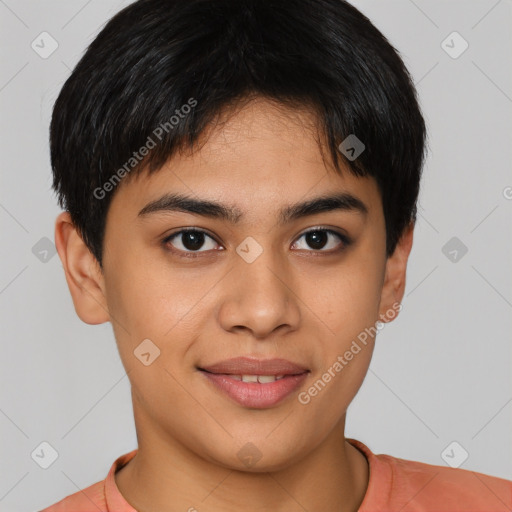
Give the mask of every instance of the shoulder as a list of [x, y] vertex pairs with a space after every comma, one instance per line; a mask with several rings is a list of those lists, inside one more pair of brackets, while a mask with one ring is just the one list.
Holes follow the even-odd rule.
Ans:
[[391, 466], [392, 492], [402, 506], [408, 503], [404, 510], [419, 510], [454, 511], [458, 510], [487, 512], [494, 511], [509, 511], [512, 506], [512, 481], [461, 468], [454, 468], [402, 459], [386, 455], [377, 455], [378, 459]]
[[363, 452], [369, 463], [369, 480], [366, 494], [361, 505], [360, 512], [394, 512], [398, 510], [406, 512], [503, 512], [512, 510], [512, 481], [465, 469], [431, 464], [395, 457], [385, 454], [374, 454], [364, 443], [350, 438], [350, 443]]
[[93, 511], [106, 512], [110, 510], [117, 512], [136, 512], [124, 499], [117, 488], [114, 475], [120, 469], [132, 459], [137, 454], [137, 448], [118, 457], [112, 465], [105, 479], [66, 497], [54, 504], [38, 512], [89, 512]]
[[99, 510], [103, 512], [107, 510], [105, 496], [105, 481], [99, 481], [99, 482], [66, 497], [54, 504], [40, 511], [41, 512], [89, 512], [92, 510]]

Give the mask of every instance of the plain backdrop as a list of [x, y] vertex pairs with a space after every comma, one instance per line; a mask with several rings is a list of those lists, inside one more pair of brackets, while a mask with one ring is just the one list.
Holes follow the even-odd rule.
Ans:
[[[460, 459], [469, 454], [460, 467], [512, 480], [512, 394], [511, 371], [512, 293], [512, 190], [511, 155], [512, 71], [512, 1], [359, 0], [354, 2], [396, 46], [415, 79], [429, 132], [429, 154], [424, 171], [415, 238], [409, 264], [407, 285], [401, 315], [379, 333], [370, 370], [348, 413], [346, 435], [364, 441], [372, 451], [443, 466], [447, 446]], [[0, 359], [0, 508], [1, 512], [35, 511], [104, 478], [115, 458], [137, 447], [128, 382], [119, 358], [110, 324], [89, 327], [76, 316], [58, 255], [53, 252], [54, 220], [59, 211], [51, 186], [48, 140], [48, 126], [52, 107], [61, 86], [85, 49], [111, 15], [130, 2], [109, 0], [1, 0], [0, 4], [1, 32], [0, 106], [1, 110], [0, 273], [1, 354]], [[41, 468], [30, 455], [47, 441], [59, 455], [48, 469]], [[59, 47], [44, 59], [31, 45], [43, 38], [48, 52], [54, 39]]]

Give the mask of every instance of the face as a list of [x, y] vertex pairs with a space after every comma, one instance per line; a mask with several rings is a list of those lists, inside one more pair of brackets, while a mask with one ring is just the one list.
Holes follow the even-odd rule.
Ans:
[[[373, 178], [355, 178], [346, 169], [341, 176], [325, 164], [314, 136], [314, 116], [306, 112], [291, 111], [259, 99], [250, 103], [212, 130], [202, 148], [193, 153], [174, 157], [160, 170], [150, 175], [133, 176], [119, 187], [112, 201], [106, 223], [103, 272], [94, 275], [96, 301], [72, 291], [78, 314], [90, 324], [111, 320], [122, 361], [130, 379], [139, 440], [159, 437], [204, 459], [226, 467], [249, 470], [245, 455], [264, 456], [251, 470], [266, 471], [287, 467], [324, 443], [335, 427], [344, 425], [346, 410], [364, 380], [372, 355], [376, 322], [390, 320], [401, 297], [408, 247], [387, 260], [385, 253], [385, 226], [379, 190]], [[210, 374], [203, 369], [237, 357], [260, 360], [283, 359], [298, 366], [293, 369], [280, 366], [238, 368], [235, 363]], [[240, 382], [235, 373], [249, 374], [286, 375], [272, 383]], [[329, 196], [337, 200], [318, 202], [316, 208], [293, 208]], [[189, 203], [162, 200], [170, 194], [187, 196]], [[197, 208], [202, 201], [218, 204]]]

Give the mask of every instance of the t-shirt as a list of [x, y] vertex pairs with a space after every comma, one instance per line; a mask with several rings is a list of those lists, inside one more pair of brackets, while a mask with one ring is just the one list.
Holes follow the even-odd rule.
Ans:
[[[347, 438], [349, 442], [364, 454], [369, 464], [369, 481], [363, 501], [357, 512], [508, 512], [512, 510], [512, 481], [460, 468], [427, 464], [403, 459], [384, 454], [375, 454], [364, 444], [358, 440]], [[114, 476], [117, 471], [135, 456], [137, 449], [118, 457], [111, 467], [106, 479], [92, 485], [65, 498], [40, 512], [137, 512], [124, 498], [117, 487]]]

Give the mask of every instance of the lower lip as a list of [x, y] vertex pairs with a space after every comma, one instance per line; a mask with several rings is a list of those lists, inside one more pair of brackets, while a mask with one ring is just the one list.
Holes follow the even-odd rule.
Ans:
[[289, 375], [270, 383], [249, 383], [234, 379], [225, 374], [215, 374], [201, 371], [216, 387], [242, 406], [261, 409], [271, 407], [276, 405], [295, 390], [303, 383], [307, 376], [308, 372], [297, 375]]

